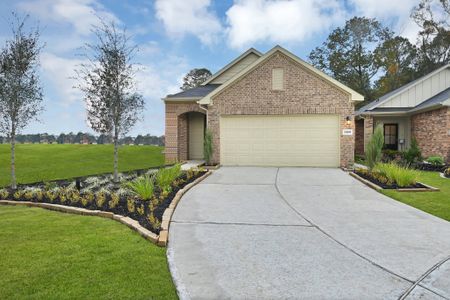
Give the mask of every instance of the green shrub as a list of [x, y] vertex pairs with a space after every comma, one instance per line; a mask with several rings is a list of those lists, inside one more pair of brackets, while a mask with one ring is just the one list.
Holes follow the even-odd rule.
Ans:
[[404, 152], [404, 156], [403, 157], [405, 160], [408, 166], [414, 163], [415, 162], [420, 161], [422, 158], [421, 152], [418, 146], [417, 142], [415, 138], [414, 137], [411, 141], [411, 144], [408, 150]]
[[130, 182], [125, 183], [124, 186], [130, 190], [132, 194], [133, 194], [139, 197], [140, 199], [145, 200], [150, 200], [154, 194], [154, 182], [153, 178], [149, 175], [144, 175], [146, 176], [136, 178], [136, 179]]
[[174, 180], [178, 178], [181, 174], [181, 164], [177, 164], [172, 167], [168, 168], [163, 168], [159, 170], [158, 171], [155, 175], [155, 179], [156, 183], [160, 188], [163, 192], [167, 193], [171, 191], [171, 185]]
[[366, 147], [365, 155], [367, 164], [369, 170], [372, 170], [376, 164], [380, 162], [382, 155], [382, 150], [384, 143], [384, 139], [383, 128], [381, 124], [377, 125], [373, 134]]
[[205, 161], [207, 165], [210, 165], [211, 163], [213, 152], [213, 148], [212, 133], [210, 129], [206, 129], [204, 139], [204, 155]]
[[427, 158], [426, 161], [431, 164], [435, 166], [439, 166], [444, 165], [444, 159], [442, 157], [438, 156], [431, 156]]
[[9, 199], [9, 193], [7, 189], [1, 189], [0, 192], [0, 200], [5, 200]]
[[389, 183], [396, 183], [400, 187], [404, 187], [413, 185], [417, 183], [418, 176], [418, 172], [398, 165], [393, 163], [379, 163], [374, 167], [373, 172], [377, 173], [385, 177]]

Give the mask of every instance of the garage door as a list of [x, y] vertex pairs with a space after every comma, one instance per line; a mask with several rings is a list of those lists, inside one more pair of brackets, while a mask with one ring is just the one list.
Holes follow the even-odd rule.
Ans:
[[226, 165], [282, 166], [304, 166], [339, 167], [339, 117], [334, 115], [318, 115], [246, 116], [239, 116], [223, 116], [220, 120], [220, 144], [221, 164]]

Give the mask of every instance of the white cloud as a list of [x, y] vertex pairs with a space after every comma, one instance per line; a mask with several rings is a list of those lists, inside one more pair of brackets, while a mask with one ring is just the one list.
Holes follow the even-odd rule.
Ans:
[[216, 42], [222, 30], [222, 27], [220, 21], [214, 12], [209, 9], [211, 2], [210, 0], [192, 0], [188, 1], [184, 0], [156, 0], [155, 4], [156, 16], [163, 24], [168, 34], [175, 38], [181, 38], [187, 35], [193, 35], [199, 38], [203, 44], [210, 45]]
[[79, 0], [75, 1], [71, 0], [35, 0], [33, 1], [24, 1], [19, 3], [18, 6], [21, 10], [28, 12], [46, 21], [53, 21], [62, 24], [70, 24], [78, 34], [86, 35], [90, 34], [91, 26], [99, 23], [98, 16], [106, 20], [113, 20], [118, 22], [118, 19], [104, 8], [97, 0]]
[[231, 47], [239, 49], [257, 42], [299, 42], [312, 36], [317, 33], [325, 31], [332, 25], [345, 19], [338, 0], [301, 0], [295, 1], [239, 0], [227, 12], [228, 30], [228, 40]]

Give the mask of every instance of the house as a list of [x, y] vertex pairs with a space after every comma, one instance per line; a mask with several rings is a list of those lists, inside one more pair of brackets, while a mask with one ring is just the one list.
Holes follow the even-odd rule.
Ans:
[[358, 117], [356, 121], [356, 153], [360, 154], [364, 152], [364, 147], [373, 132], [374, 128], [377, 124], [382, 124], [385, 138], [385, 148], [402, 151], [408, 149], [413, 138], [415, 138], [424, 157], [438, 155], [450, 162], [450, 65], [446, 65], [391, 92], [363, 107], [357, 113]]
[[167, 162], [203, 158], [203, 142], [205, 129], [209, 127], [213, 138], [213, 162], [226, 165], [278, 166], [347, 167], [353, 165], [354, 153], [354, 102], [364, 100], [361, 95], [318, 70], [280, 46], [277, 46], [264, 54], [252, 48], [245, 52], [227, 65], [198, 87], [165, 97], [165, 133], [166, 143], [165, 154]]

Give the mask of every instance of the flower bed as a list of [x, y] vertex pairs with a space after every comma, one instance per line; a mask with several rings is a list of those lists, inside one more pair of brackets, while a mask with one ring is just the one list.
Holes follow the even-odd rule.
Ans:
[[[0, 190], [0, 199], [6, 200], [38, 202], [64, 205], [95, 210], [102, 210], [129, 217], [139, 222], [142, 226], [155, 233], [159, 234], [161, 228], [162, 216], [165, 210], [169, 206], [177, 192], [185, 186], [206, 173], [204, 169], [198, 169], [186, 171], [181, 171], [179, 165], [169, 168], [157, 170], [153, 169], [146, 171], [141, 175], [136, 172], [121, 174], [119, 183], [113, 183], [111, 175], [96, 176], [75, 180], [66, 180], [20, 186], [17, 190], [5, 189]], [[134, 188], [139, 181], [147, 183], [146, 189], [151, 191], [146, 197], [141, 196], [141, 191]]]
[[415, 189], [422, 188], [426, 189], [428, 187], [418, 182], [415, 183], [410, 185], [400, 187], [397, 183], [393, 182], [389, 182], [378, 175], [380, 174], [374, 173], [369, 173], [367, 170], [363, 169], [358, 169], [354, 171], [354, 173], [363, 178], [371, 182], [384, 189]]

